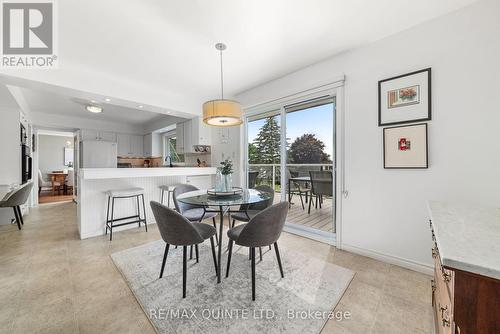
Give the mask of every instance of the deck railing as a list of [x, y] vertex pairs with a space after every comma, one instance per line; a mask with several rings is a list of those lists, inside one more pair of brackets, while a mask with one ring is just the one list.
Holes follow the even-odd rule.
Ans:
[[[257, 178], [256, 185], [263, 184], [272, 185], [278, 193], [281, 189], [281, 177], [280, 164], [249, 164], [249, 171], [254, 171], [258, 172]], [[297, 172], [299, 176], [309, 176], [309, 171], [329, 170], [333, 170], [333, 163], [331, 164], [286, 164], [287, 171], [292, 173]]]

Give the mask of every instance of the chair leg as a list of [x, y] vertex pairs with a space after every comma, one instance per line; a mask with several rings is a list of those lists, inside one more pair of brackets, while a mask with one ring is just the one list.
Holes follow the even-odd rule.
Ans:
[[141, 223], [140, 211], [139, 196], [136, 196], [136, 211], [138, 218], [137, 218], [138, 220], [138, 224], [140, 229]]
[[160, 202], [163, 206], [164, 196], [164, 191], [162, 188], [161, 193], [161, 197]]
[[112, 230], [113, 226], [114, 212], [114, 206], [115, 198], [113, 198], [111, 202], [112, 202], [111, 213], [110, 231], [110, 241], [112, 241]]
[[315, 202], [315, 209], [319, 208], [318, 207], [318, 197], [320, 196], [316, 195]]
[[190, 249], [190, 260], [193, 259], [193, 247], [191, 244]]
[[[213, 225], [217, 232], [217, 229], [215, 217], [213, 217], [212, 220], [213, 221]], [[216, 232], [215, 236], [215, 240], [218, 246], [218, 236]]]
[[214, 239], [213, 237], [210, 238], [211, 246], [212, 255], [213, 259], [215, 268], [216, 275], [217, 277], [217, 269], [218, 271], [216, 256], [215, 248]]
[[252, 279], [251, 277], [252, 289], [252, 301], [255, 301], [255, 248], [253, 247], [250, 248], [251, 258], [251, 271]]
[[199, 253], [198, 244], [195, 245], [196, 259], [196, 263], [199, 263]]
[[321, 195], [319, 197], [319, 207], [321, 210], [322, 206], [323, 199]]
[[144, 221], [143, 221], [144, 223], [146, 232], [148, 231], [147, 224], [146, 208], [145, 207], [144, 195], [141, 195], [142, 199], [143, 213], [144, 217]]
[[262, 262], [262, 249], [260, 246], [259, 248], [260, 262]]
[[169, 249], [169, 246], [171, 246], [167, 243], [165, 248], [164, 255], [162, 263], [162, 265], [159, 278], [162, 278], [166, 261]]
[[16, 207], [13, 207], [14, 212], [17, 225], [18, 225], [18, 229], [21, 230], [21, 226], [19, 216], [18, 218], [18, 213]]
[[17, 209], [19, 217], [21, 224], [22, 225], [24, 225], [24, 220], [22, 214], [22, 212], [20, 206], [17, 206]]
[[226, 271], [226, 275], [225, 277], [227, 278], [229, 274], [230, 265], [231, 261], [232, 253], [233, 244], [233, 240], [230, 239], [228, 245], [228, 259]]
[[106, 219], [106, 225], [105, 234], [107, 235], [108, 230], [109, 216], [110, 201], [110, 197], [108, 196], [107, 210]]
[[309, 199], [308, 214], [310, 214], [311, 209], [311, 205], [313, 201], [312, 194], [311, 195]]
[[187, 297], [186, 296], [186, 290], [187, 272], [187, 246], [183, 246], [183, 298]]
[[235, 219], [233, 219], [232, 222], [231, 228], [234, 228], [235, 224]]
[[278, 262], [281, 275], [282, 278], [284, 278], [283, 267], [282, 269], [282, 264], [279, 251], [277, 242], [275, 242], [274, 245], [275, 250], [277, 259]]
[[299, 196], [301, 201], [302, 209], [304, 210], [305, 209], [303, 200], [302, 195], [302, 193], [299, 193]]

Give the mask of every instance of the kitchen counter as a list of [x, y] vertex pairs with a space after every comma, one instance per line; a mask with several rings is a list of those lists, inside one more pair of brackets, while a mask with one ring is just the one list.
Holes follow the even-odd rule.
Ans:
[[215, 167], [153, 167], [151, 168], [86, 168], [80, 169], [80, 178], [85, 180], [98, 179], [110, 179], [136, 177], [150, 177], [173, 176], [184, 176], [207, 175], [213, 175], [217, 172]]
[[[105, 227], [107, 203], [106, 191], [111, 190], [133, 188], [139, 187], [144, 189], [144, 197], [146, 209], [146, 215], [148, 224], [155, 222], [150, 206], [150, 201], [160, 202], [161, 194], [160, 186], [182, 184], [191, 184], [203, 190], [212, 187], [216, 168], [212, 167], [157, 167], [155, 168], [83, 168], [78, 171], [77, 190], [77, 211], [79, 232], [81, 239], [97, 236], [105, 234]], [[130, 216], [136, 214], [136, 199], [120, 199], [115, 202], [115, 218]], [[114, 228], [113, 232], [131, 228], [138, 228], [137, 224]], [[115, 238], [120, 238], [118, 233]], [[142, 226], [141, 231], [145, 232]]]
[[452, 268], [493, 278], [500, 279], [500, 208], [485, 208], [471, 205], [457, 204], [429, 201], [428, 208], [442, 265], [448, 268]]

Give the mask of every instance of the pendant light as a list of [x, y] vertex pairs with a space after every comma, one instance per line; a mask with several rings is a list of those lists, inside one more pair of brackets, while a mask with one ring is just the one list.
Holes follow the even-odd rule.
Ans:
[[222, 127], [235, 126], [243, 123], [240, 103], [232, 100], [224, 99], [222, 52], [226, 49], [226, 45], [222, 43], [218, 43], [214, 46], [220, 53], [221, 86], [221, 98], [205, 102], [203, 105], [203, 122], [209, 125]]

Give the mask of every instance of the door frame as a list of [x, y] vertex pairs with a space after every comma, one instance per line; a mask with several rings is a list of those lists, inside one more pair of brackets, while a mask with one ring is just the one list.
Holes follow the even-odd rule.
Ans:
[[[333, 245], [340, 249], [342, 248], [342, 227], [343, 223], [342, 208], [342, 202], [347, 196], [345, 177], [345, 140], [344, 89], [344, 85], [345, 77], [343, 76], [337, 80], [328, 84], [317, 87], [246, 107], [244, 109], [244, 124], [240, 142], [242, 155], [241, 157], [244, 173], [242, 178], [243, 184], [248, 185], [248, 173], [249, 169], [248, 158], [248, 119], [254, 116], [275, 110], [280, 112], [281, 129], [286, 129], [286, 113], [285, 106], [323, 97], [335, 97], [335, 116], [333, 125], [335, 128], [334, 144], [336, 157], [334, 169], [335, 173], [335, 212], [333, 217], [335, 225], [335, 233], [331, 233], [320, 231], [311, 232], [309, 229], [298, 226], [285, 226], [285, 231], [293, 233], [319, 241]], [[280, 167], [281, 175], [281, 185], [286, 184], [286, 165], [284, 160], [286, 157], [286, 149], [285, 145], [280, 145], [281, 155]], [[281, 144], [286, 141], [286, 131], [281, 131]], [[286, 198], [286, 192], [281, 192], [282, 200]]]

